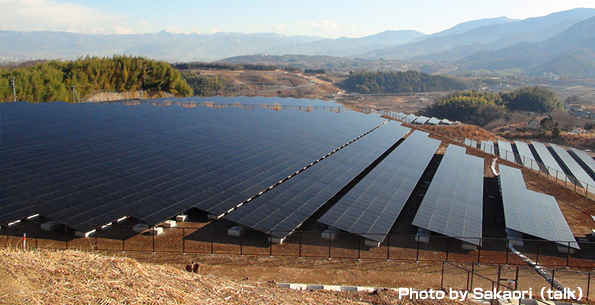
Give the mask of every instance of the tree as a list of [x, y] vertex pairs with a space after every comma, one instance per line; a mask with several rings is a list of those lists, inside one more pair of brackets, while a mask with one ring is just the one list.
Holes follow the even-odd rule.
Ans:
[[543, 130], [550, 131], [554, 128], [554, 122], [552, 118], [548, 116], [549, 117], [544, 118], [540, 123], [540, 125]]
[[502, 94], [502, 99], [508, 109], [513, 110], [533, 111], [543, 113], [550, 112], [556, 109], [562, 109], [562, 102], [557, 97], [554, 91], [549, 89], [537, 86], [532, 87], [524, 87], [509, 93]]
[[552, 135], [557, 138], [559, 137], [561, 133], [561, 129], [559, 127], [555, 127], [552, 132]]

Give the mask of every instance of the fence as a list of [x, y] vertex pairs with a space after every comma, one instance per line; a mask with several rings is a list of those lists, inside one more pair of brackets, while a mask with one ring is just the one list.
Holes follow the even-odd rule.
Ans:
[[553, 300], [555, 296], [546, 293], [557, 290], [553, 282], [559, 282], [567, 289], [575, 294], [573, 298], [569, 293], [558, 300], [572, 300], [587, 301], [595, 299], [591, 291], [591, 285], [592, 273], [553, 268], [545, 271], [551, 276], [551, 280], [547, 281], [531, 268], [526, 266], [513, 266], [471, 263], [463, 264], [456, 264], [449, 262], [442, 262], [439, 288], [445, 291], [465, 292], [471, 294], [475, 291], [480, 292], [492, 292], [505, 291], [516, 292], [515, 298], [521, 297], [525, 299], [540, 299]]
[[[153, 235], [148, 231], [137, 233], [133, 231], [133, 223], [115, 224], [103, 229], [98, 228], [94, 234], [88, 237], [76, 237], [74, 231], [66, 225], [61, 225], [57, 230], [50, 232], [41, 230], [42, 222], [24, 221], [14, 226], [3, 228], [4, 235], [3, 242], [6, 246], [21, 246], [23, 234], [27, 236], [26, 247], [31, 248], [76, 249], [87, 251], [137, 251], [154, 253], [223, 254], [233, 255], [272, 256], [374, 260], [426, 261], [442, 262], [481, 263], [516, 265], [524, 265], [524, 262], [510, 251], [507, 238], [482, 238], [480, 247], [473, 250], [463, 250], [461, 240], [444, 236], [432, 236], [429, 243], [420, 242], [415, 235], [401, 234], [378, 235], [385, 239], [378, 247], [370, 247], [365, 244], [365, 239], [350, 233], [336, 233], [335, 239], [323, 239], [320, 231], [294, 231], [283, 244], [276, 244], [268, 240], [268, 234], [249, 229], [243, 229], [237, 237], [228, 235], [228, 228], [216, 227], [214, 222], [199, 227], [196, 223], [180, 223], [180, 227], [164, 228], [163, 234]], [[526, 256], [544, 266], [587, 268], [595, 268], [595, 243], [587, 242], [578, 242], [582, 250], [571, 253], [559, 253], [557, 243], [543, 240], [524, 240], [524, 246], [516, 248]], [[563, 248], [570, 245], [571, 241], [565, 241]]]

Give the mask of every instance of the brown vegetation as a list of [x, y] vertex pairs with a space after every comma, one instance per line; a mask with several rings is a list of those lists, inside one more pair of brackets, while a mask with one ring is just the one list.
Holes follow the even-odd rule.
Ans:
[[[396, 293], [389, 291], [379, 291], [375, 293], [363, 293], [316, 291], [298, 291], [275, 287], [275, 283], [258, 283], [246, 281], [234, 281], [212, 275], [196, 274], [170, 267], [144, 263], [129, 258], [105, 256], [75, 251], [59, 251], [45, 250], [23, 251], [12, 248], [0, 248], [0, 303], [17, 304], [190, 304], [376, 304], [437, 304], [436, 301], [420, 301], [398, 300]], [[445, 301], [454, 304], [459, 302]]]

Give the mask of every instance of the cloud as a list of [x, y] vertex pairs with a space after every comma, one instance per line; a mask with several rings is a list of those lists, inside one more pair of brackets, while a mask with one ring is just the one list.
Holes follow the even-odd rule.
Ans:
[[286, 28], [288, 27], [284, 24], [280, 24], [276, 26], [275, 29], [280, 31], [288, 29]]
[[313, 21], [306, 24], [302, 25], [302, 28], [306, 30], [317, 31], [323, 31], [336, 30], [341, 28], [338, 24], [332, 21], [325, 21], [319, 22]]
[[356, 24], [352, 23], [351, 22], [348, 26], [351, 28], [356, 28], [357, 27]]
[[123, 21], [123, 17], [104, 12], [87, 6], [71, 3], [63, 3], [56, 0], [0, 0], [0, 28], [22, 31], [44, 30], [53, 31], [65, 31], [85, 33], [102, 33], [106, 34], [113, 33], [124, 32], [128, 33], [132, 31], [127, 23]]

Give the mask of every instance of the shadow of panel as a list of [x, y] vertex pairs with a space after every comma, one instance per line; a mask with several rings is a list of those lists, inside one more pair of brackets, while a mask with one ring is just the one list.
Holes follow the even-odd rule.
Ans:
[[[277, 244], [273, 243], [272, 245], [271, 252], [273, 256], [279, 256], [298, 257], [300, 254], [302, 241], [303, 241], [300, 237], [301, 232], [294, 232], [287, 237], [282, 244]], [[290, 232], [282, 232], [285, 234]]]
[[[303, 231], [302, 234], [302, 257], [316, 257], [321, 258], [325, 257], [328, 258], [329, 248], [329, 241], [325, 239], [321, 238], [321, 232], [311, 231]], [[332, 254], [332, 248], [331, 250], [331, 256]], [[332, 247], [332, 240], [331, 245]]]
[[416, 261], [417, 257], [417, 244], [415, 240], [415, 235], [390, 235], [387, 239], [387, 243], [390, 242], [390, 248], [389, 259], [394, 260]]
[[386, 260], [387, 254], [387, 239], [385, 238], [385, 234], [379, 234], [375, 235], [371, 234], [368, 236], [378, 239], [384, 238], [383, 242], [376, 247], [365, 246], [365, 241], [362, 245], [361, 254], [361, 259], [372, 260], [382, 260], [382, 259]]
[[419, 247], [419, 261], [444, 261], [446, 258], [446, 254], [449, 247], [451, 247], [450, 242], [447, 237], [436, 235], [431, 235], [428, 243], [422, 242], [416, 243], [416, 247]]

